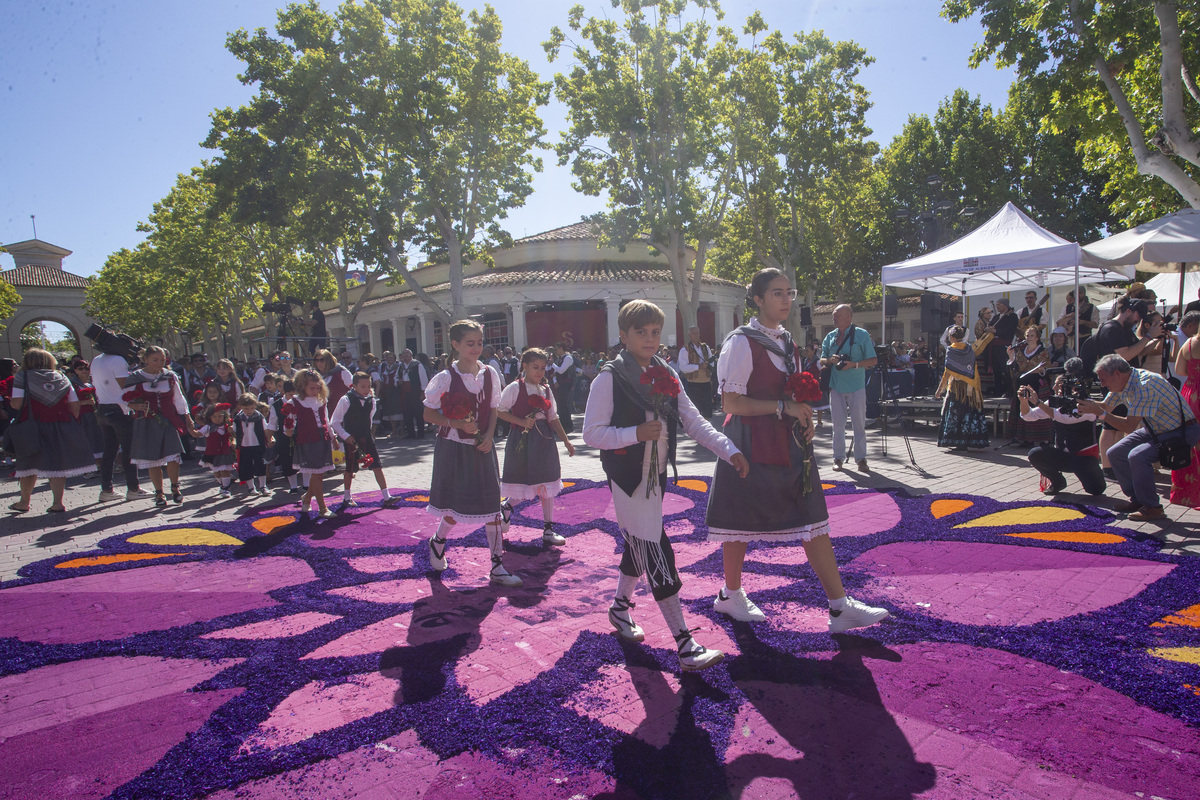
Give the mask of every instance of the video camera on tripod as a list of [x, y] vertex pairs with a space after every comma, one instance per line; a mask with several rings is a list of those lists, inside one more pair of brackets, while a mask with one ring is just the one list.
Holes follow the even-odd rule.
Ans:
[[1069, 415], [1076, 415], [1078, 407], [1078, 402], [1089, 397], [1094, 379], [1086, 370], [1082, 359], [1075, 357], [1066, 360], [1062, 367], [1051, 367], [1044, 370], [1047, 376], [1063, 375], [1063, 395], [1053, 395], [1046, 400], [1047, 405]]
[[115, 355], [123, 357], [128, 361], [136, 361], [140, 354], [146, 347], [145, 343], [122, 333], [115, 332], [98, 324], [93, 324], [85, 331], [84, 335], [93, 342], [98, 350], [107, 355]]
[[299, 299], [294, 297], [287, 297], [283, 300], [269, 303], [263, 303], [261, 307], [263, 312], [274, 313], [285, 317], [291, 315], [293, 306], [302, 306], [303, 302]]

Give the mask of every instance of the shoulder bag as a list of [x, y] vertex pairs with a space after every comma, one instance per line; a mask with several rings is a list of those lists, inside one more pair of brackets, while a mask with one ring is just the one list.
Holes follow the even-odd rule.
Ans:
[[32, 401], [28, 394], [28, 374], [22, 371], [25, 382], [26, 394], [21, 412], [18, 416], [18, 420], [10, 424], [4, 433], [2, 445], [4, 452], [8, 453], [22, 459], [28, 459], [40, 453], [40, 439], [38, 429], [38, 423], [33, 419], [30, 405]]
[[[1185, 436], [1160, 441], [1147, 421], [1146, 426], [1150, 431], [1158, 452], [1160, 462], [1164, 468], [1175, 470], [1185, 469], [1190, 466], [1192, 459], [1192, 447], [1187, 444]], [[1182, 432], [1185, 426], [1181, 396], [1177, 398], [1179, 405], [1182, 425], [1178, 429]]]

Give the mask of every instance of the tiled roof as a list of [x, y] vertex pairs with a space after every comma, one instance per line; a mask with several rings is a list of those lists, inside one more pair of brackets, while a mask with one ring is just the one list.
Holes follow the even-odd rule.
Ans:
[[[853, 311], [857, 314], [861, 312], [879, 312], [881, 308], [880, 300], [871, 300], [873, 301], [851, 304]], [[921, 294], [897, 297], [898, 305], [904, 307], [921, 307]], [[838, 304], [833, 302], [820, 302], [814, 307], [813, 314], [831, 314]], [[961, 299], [955, 295], [938, 295], [942, 297], [955, 300]]]
[[0, 279], [15, 287], [60, 288], [85, 288], [89, 286], [90, 279], [67, 272], [58, 267], [42, 265], [24, 265], [11, 270], [0, 272]]
[[[656, 268], [642, 264], [614, 261], [573, 261], [569, 262], [536, 262], [518, 267], [489, 271], [463, 279], [463, 290], [547, 283], [605, 283], [614, 282], [671, 283], [670, 271], [666, 267]], [[364, 306], [369, 306], [413, 297], [414, 293], [410, 290], [369, 301]], [[706, 284], [741, 288], [739, 284], [706, 274], [701, 280]], [[425, 288], [429, 292], [446, 291], [449, 287], [448, 281]]]
[[592, 223], [581, 221], [576, 223], [529, 236], [515, 241], [514, 244], [533, 242], [586, 239], [591, 238], [597, 238], [598, 232], [596, 228]]

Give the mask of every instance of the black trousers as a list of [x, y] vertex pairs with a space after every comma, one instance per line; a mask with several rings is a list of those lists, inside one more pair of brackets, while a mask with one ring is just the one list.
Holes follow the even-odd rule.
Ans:
[[252, 478], [265, 476], [265, 456], [266, 446], [261, 444], [254, 446], [240, 446], [238, 453], [238, 480], [244, 482]]
[[686, 393], [703, 417], [708, 418], [712, 416], [712, 394], [710, 381], [697, 382], [690, 380], [685, 377], [683, 381]]
[[104, 447], [100, 467], [102, 489], [110, 492], [113, 488], [114, 465], [119, 454], [127, 489], [134, 490], [139, 486], [136, 467], [130, 463], [130, 454], [132, 443], [133, 419], [124, 413], [117, 404], [99, 404], [97, 408], [96, 417], [104, 436]]
[[1084, 490], [1090, 494], [1100, 495], [1105, 493], [1106, 483], [1097, 457], [1072, 455], [1066, 451], [1046, 446], [1040, 446], [1032, 449], [1028, 454], [1030, 464], [1055, 485], [1060, 487], [1066, 483], [1065, 472], [1074, 473], [1081, 483]]
[[426, 423], [424, 419], [424, 404], [419, 397], [416, 401], [407, 401], [404, 412], [404, 424], [407, 437], [412, 438], [424, 438], [426, 430]]
[[664, 600], [678, 593], [682, 586], [681, 579], [677, 570], [672, 545], [664, 530], [661, 539], [657, 542], [646, 541], [623, 533], [624, 543], [624, 550], [619, 568], [624, 575], [631, 577], [645, 576], [656, 601]]
[[565, 432], [570, 433], [574, 431], [572, 416], [574, 408], [574, 381], [568, 384], [558, 384], [554, 391], [559, 419]]

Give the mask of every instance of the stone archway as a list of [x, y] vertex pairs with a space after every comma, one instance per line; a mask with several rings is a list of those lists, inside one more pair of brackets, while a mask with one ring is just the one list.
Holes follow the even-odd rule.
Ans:
[[83, 308], [90, 279], [64, 271], [61, 261], [72, 252], [40, 240], [33, 239], [4, 246], [14, 258], [15, 268], [0, 273], [0, 279], [12, 285], [22, 297], [21, 303], [15, 308], [13, 316], [5, 321], [5, 328], [0, 337], [0, 354], [19, 361], [22, 356], [20, 333], [29, 324], [42, 321], [59, 324], [71, 331], [79, 342], [81, 355], [90, 360], [97, 352], [84, 334], [95, 321], [84, 313]]

